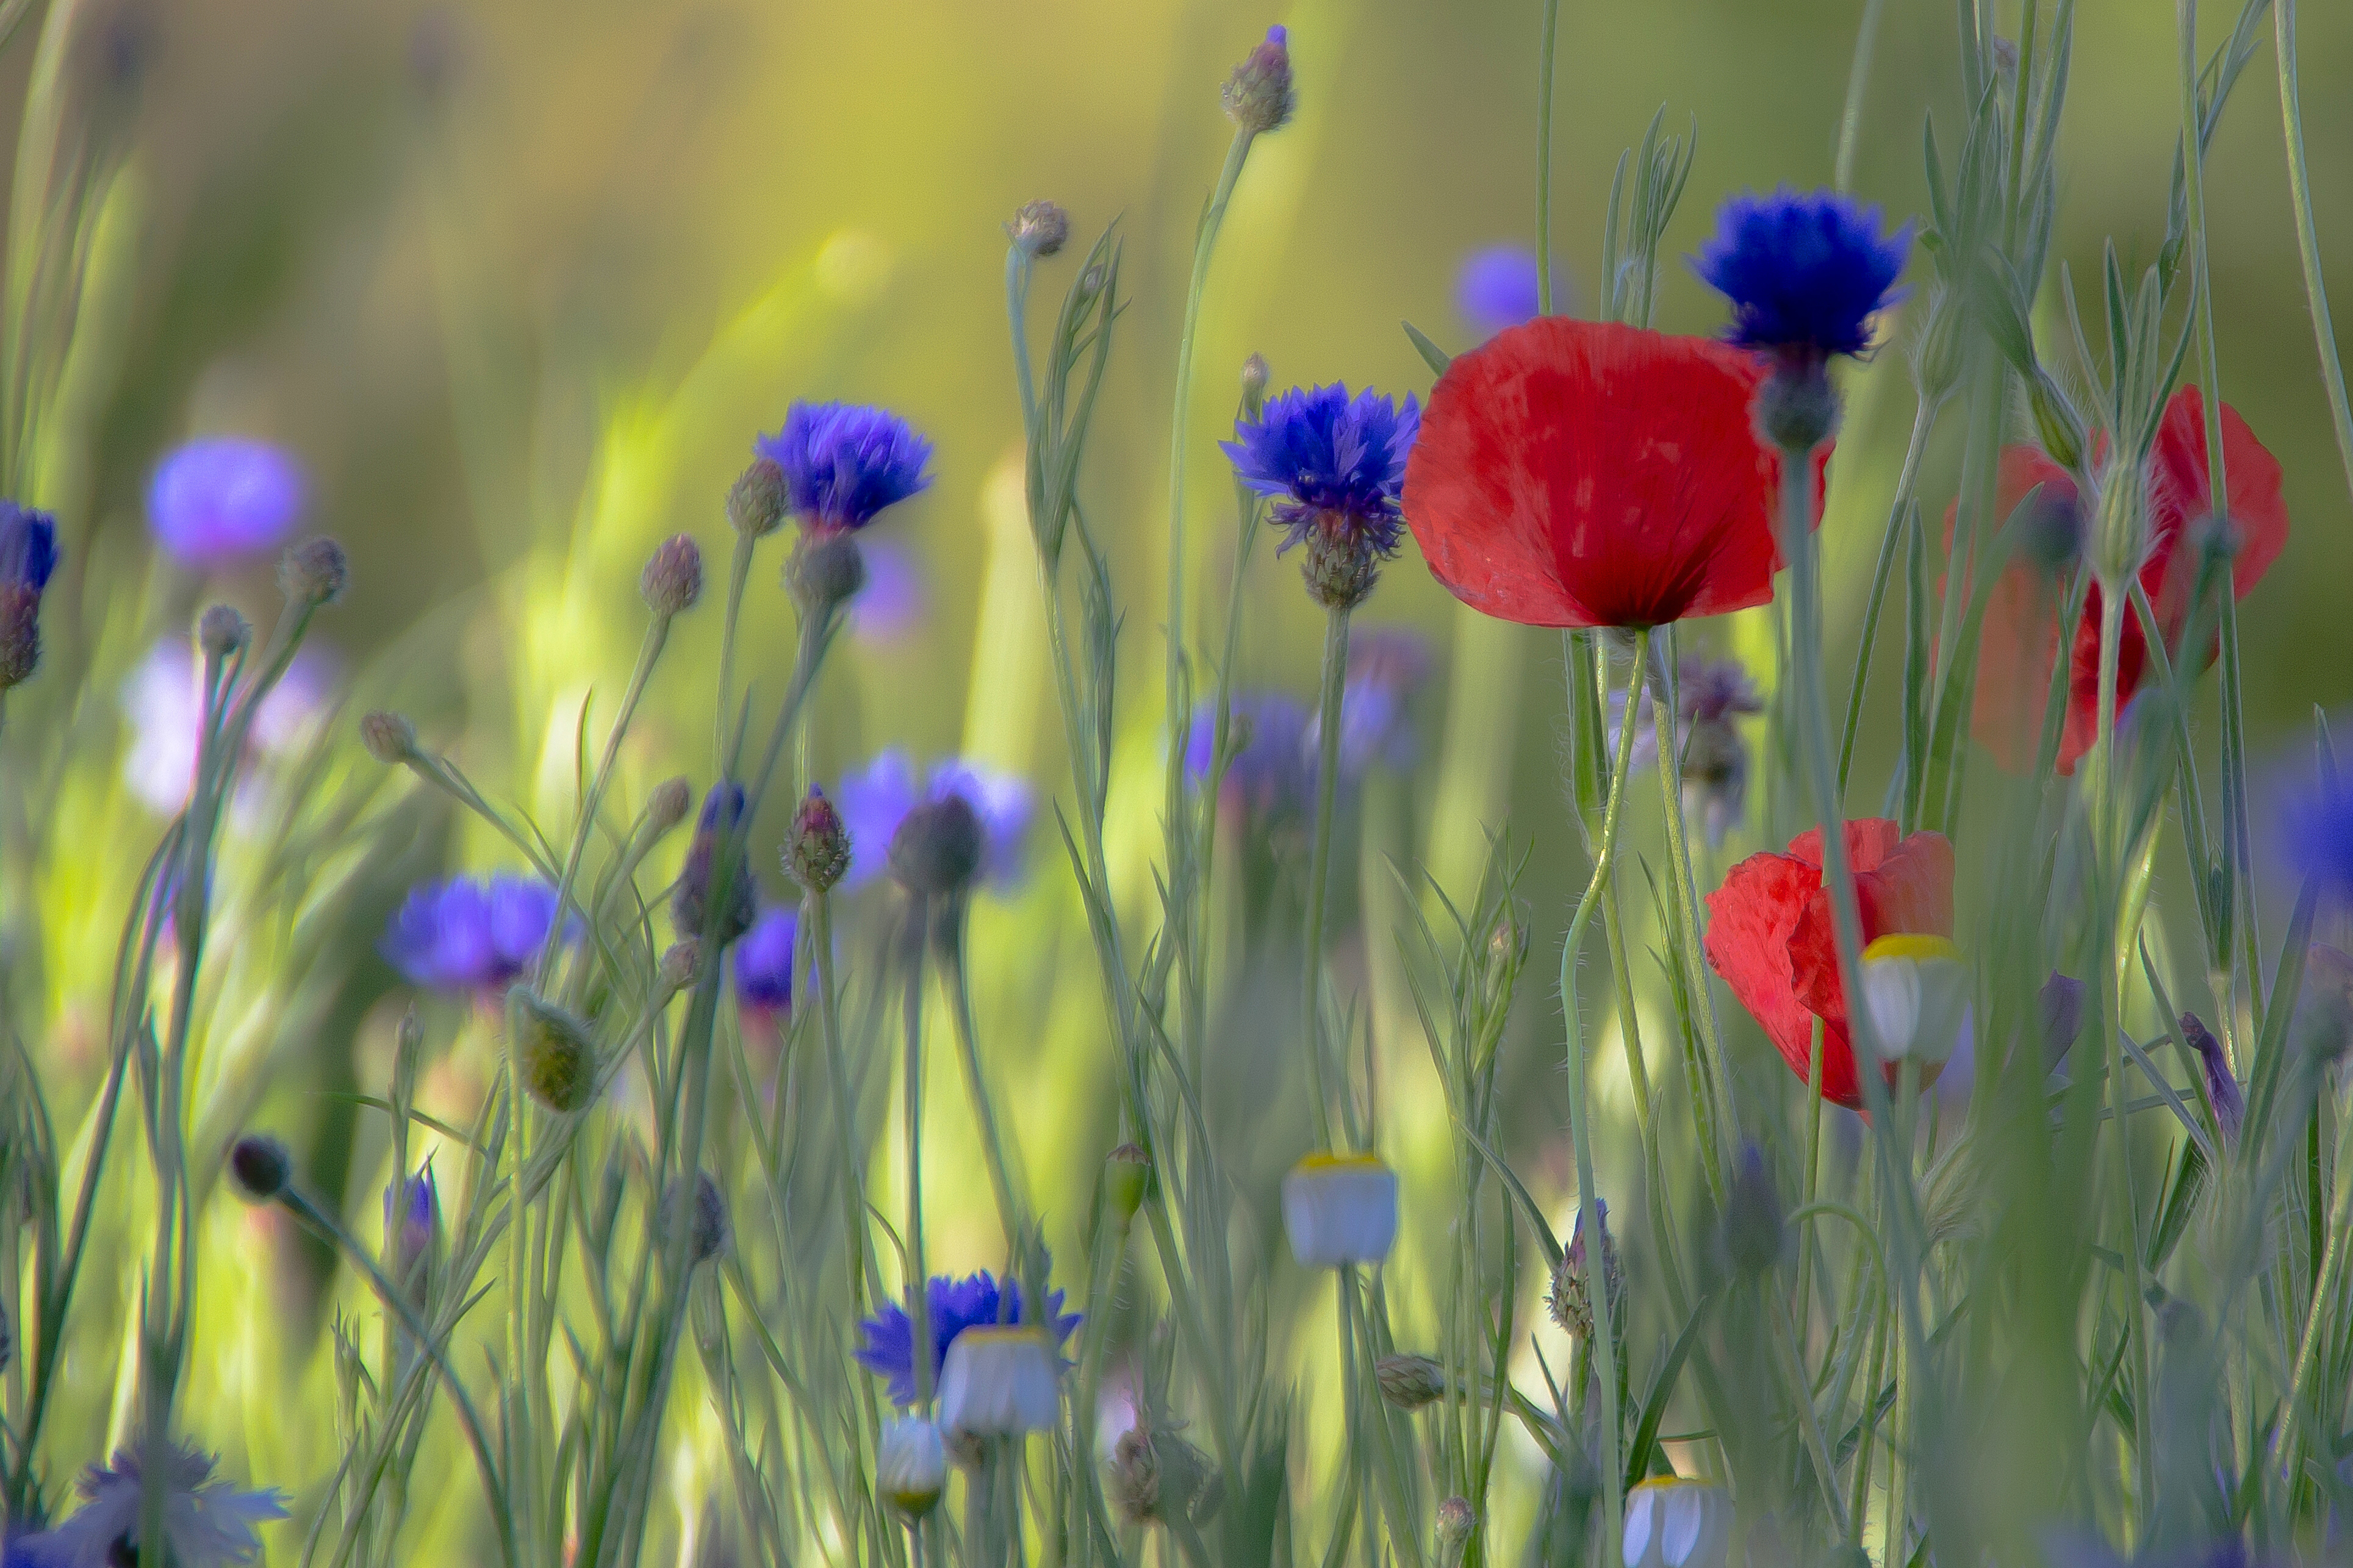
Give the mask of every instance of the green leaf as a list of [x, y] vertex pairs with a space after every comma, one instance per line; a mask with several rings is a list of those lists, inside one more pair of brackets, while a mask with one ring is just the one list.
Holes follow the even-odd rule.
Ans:
[[1713, 1296], [1704, 1295], [1694, 1303], [1686, 1324], [1655, 1373], [1626, 1459], [1625, 1488], [1630, 1490], [1648, 1474], [1650, 1452], [1656, 1447], [1657, 1435], [1683, 1367], [1694, 1343], [1705, 1315], [1713, 1301]]
[[1413, 324], [1409, 321], [1399, 322], [1407, 336], [1434, 374], [1443, 376], [1451, 364], [1451, 357]]

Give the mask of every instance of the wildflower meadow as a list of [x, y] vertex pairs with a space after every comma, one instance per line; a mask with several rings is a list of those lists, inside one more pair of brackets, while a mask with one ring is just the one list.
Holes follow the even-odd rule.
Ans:
[[4, 1566], [1268, 1568], [2286, 1565], [2353, 1562], [2353, 793], [2331, 732], [2353, 696], [2353, 420], [2327, 285], [2353, 278], [2353, 15], [2307, 0], [1663, 0], [1641, 7], [1307, 1], [1281, 17], [1216, 5], [333, 8], [20, 0], [0, 6], [16, 148], [0, 280], [0, 1481]]

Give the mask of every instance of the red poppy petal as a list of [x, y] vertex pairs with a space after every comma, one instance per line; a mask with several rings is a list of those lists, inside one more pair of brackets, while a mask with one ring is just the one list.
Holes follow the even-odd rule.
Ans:
[[[1895, 824], [1880, 818], [1847, 823], [1850, 855], [1860, 868], [1853, 877], [1864, 944], [1890, 933], [1912, 932], [1951, 937], [1954, 930], [1952, 899], [1954, 862], [1950, 843], [1940, 834], [1923, 831], [1897, 840]], [[1833, 919], [1827, 889], [1813, 893], [1789, 932], [1789, 967], [1798, 1003], [1843, 1028], [1847, 1012], [1837, 967]]]
[[1710, 918], [1703, 944], [1709, 962], [1797, 1073], [1805, 1074], [1809, 1063], [1812, 1014], [1796, 998], [1790, 970], [1790, 939], [1808, 900], [1820, 887], [1820, 870], [1791, 856], [1764, 852], [1750, 857], [1733, 868], [1720, 887], [1705, 898]]
[[1772, 514], [1779, 459], [1755, 434], [1750, 405], [1764, 369], [1751, 357], [1717, 342], [1549, 316], [1507, 331], [1453, 362], [1432, 393], [1405, 477], [1404, 511], [1434, 575], [1463, 602], [1487, 614], [1529, 625], [1588, 626], [1654, 625], [1768, 603], [1776, 561]]

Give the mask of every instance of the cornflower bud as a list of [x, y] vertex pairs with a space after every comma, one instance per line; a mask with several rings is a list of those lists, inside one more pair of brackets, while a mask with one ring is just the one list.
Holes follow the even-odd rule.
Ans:
[[785, 469], [771, 458], [756, 458], [734, 480], [727, 496], [726, 510], [730, 524], [740, 533], [758, 538], [773, 531], [782, 524], [788, 509], [788, 489]]
[[280, 578], [282, 590], [290, 599], [316, 607], [335, 602], [345, 591], [349, 579], [348, 555], [340, 542], [329, 536], [318, 536], [290, 548], [280, 562]]
[[647, 807], [648, 829], [650, 838], [659, 839], [685, 819], [692, 805], [691, 784], [682, 775], [667, 780], [657, 787], [649, 797]]
[[1440, 1563], [1458, 1563], [1477, 1523], [1476, 1512], [1467, 1499], [1458, 1495], [1449, 1497], [1440, 1504], [1436, 1513], [1435, 1532]]
[[[1577, 1228], [1554, 1273], [1547, 1295], [1547, 1311], [1556, 1325], [1572, 1334], [1590, 1338], [1595, 1321], [1589, 1279], [1588, 1255], [1580, 1210]], [[1609, 1227], [1606, 1202], [1596, 1198], [1594, 1206], [1599, 1222], [1602, 1268], [1613, 1324], [1623, 1326], [1624, 1279], [1620, 1258]]]
[[2050, 374], [2039, 367], [2028, 383], [2029, 406], [2041, 444], [2056, 463], [2072, 472], [2080, 468], [2084, 460], [2085, 435], [2081, 416]]
[[796, 544], [785, 565], [785, 581], [787, 591], [805, 615], [819, 615], [843, 605], [857, 595], [866, 583], [864, 556], [853, 531], [843, 530], [807, 531]]
[[1785, 1248], [1787, 1235], [1779, 1196], [1760, 1151], [1752, 1143], [1743, 1148], [1723, 1216], [1722, 1241], [1725, 1258], [1735, 1273], [1750, 1278], [1763, 1278], [1777, 1266]]
[[0, 1373], [5, 1373], [13, 1361], [14, 1353], [13, 1328], [5, 1299], [0, 1299]]
[[519, 986], [512, 993], [513, 1043], [526, 1090], [551, 1110], [565, 1114], [582, 1110], [594, 1095], [596, 1063], [586, 1024], [566, 1011], [540, 998], [527, 988]]
[[1261, 407], [1271, 378], [1271, 367], [1262, 354], [1253, 352], [1244, 361], [1240, 374], [1241, 389], [1248, 416], [1254, 417]]
[[365, 748], [374, 758], [385, 765], [402, 765], [418, 756], [417, 735], [414, 723], [404, 715], [391, 710], [374, 710], [363, 717], [360, 725], [361, 738]]
[[1120, 1434], [1106, 1468], [1106, 1493], [1124, 1521], [1134, 1525], [1155, 1522], [1160, 1518], [1161, 1478], [1158, 1458], [1150, 1436], [1139, 1424]]
[[1435, 1359], [1425, 1355], [1398, 1353], [1379, 1357], [1376, 1363], [1376, 1379], [1383, 1397], [1392, 1405], [1409, 1412], [1418, 1410], [1438, 1400], [1447, 1390], [1443, 1366]]
[[[743, 786], [723, 781], [709, 792], [673, 895], [672, 921], [681, 936], [703, 935], [720, 853], [747, 805]], [[723, 950], [749, 930], [757, 913], [748, 858], [740, 857], [733, 869], [727, 907], [709, 933]]]
[[2140, 465], [2112, 455], [2101, 479], [2091, 539], [2091, 563], [2104, 594], [2121, 598], [2147, 558], [2148, 544], [2148, 514], [2146, 475]]
[[251, 628], [246, 617], [233, 606], [216, 603], [206, 609], [197, 622], [196, 639], [200, 649], [209, 659], [225, 660], [247, 646], [249, 640]]
[[663, 986], [673, 993], [691, 988], [699, 975], [701, 949], [699, 938], [686, 937], [675, 942], [663, 951], [658, 963], [659, 981]]
[[912, 892], [929, 897], [952, 897], [965, 892], [980, 868], [987, 845], [985, 827], [973, 805], [959, 795], [951, 795], [918, 805], [902, 818], [889, 846], [889, 865], [895, 879]]
[[702, 563], [700, 548], [690, 535], [679, 532], [667, 540], [655, 550], [641, 574], [641, 595], [648, 607], [658, 616], [668, 618], [682, 613], [698, 602], [702, 587]]
[[289, 1187], [293, 1171], [290, 1153], [285, 1142], [268, 1134], [249, 1133], [239, 1138], [231, 1147], [227, 1163], [232, 1181], [239, 1195], [251, 1204], [264, 1204], [275, 1200]]
[[[689, 1258], [690, 1266], [710, 1261], [725, 1253], [732, 1239], [732, 1226], [726, 1198], [709, 1172], [698, 1172], [691, 1212], [685, 1217], [690, 1227]], [[661, 1205], [662, 1228], [666, 1231], [679, 1220], [679, 1184], [673, 1183]]]
[[1240, 127], [1256, 135], [1276, 131], [1288, 121], [1295, 109], [1295, 93], [1287, 46], [1287, 28], [1279, 25], [1270, 27], [1264, 40], [1234, 68], [1221, 92], [1226, 113]]
[[1060, 252], [1068, 240], [1071, 225], [1068, 212], [1055, 202], [1041, 199], [1023, 205], [1005, 227], [1015, 247], [1034, 258], [1049, 258]]
[[429, 1165], [416, 1175], [389, 1184], [383, 1196], [388, 1250], [395, 1265], [396, 1279], [410, 1279], [426, 1264], [438, 1237], [440, 1218], [437, 1184]]
[[838, 884], [849, 868], [851, 845], [839, 812], [819, 788], [813, 787], [796, 813], [783, 852], [784, 869], [797, 884], [811, 892], [824, 893]]
[[945, 1454], [939, 1430], [932, 1422], [916, 1417], [901, 1417], [885, 1422], [881, 1434], [876, 1457], [876, 1493], [881, 1500], [910, 1521], [922, 1519], [937, 1504], [945, 1486], [946, 1468]]
[[1106, 1198], [1123, 1227], [1129, 1224], [1140, 1209], [1148, 1190], [1152, 1171], [1149, 1154], [1137, 1144], [1124, 1143], [1112, 1150], [1105, 1158], [1104, 1173]]

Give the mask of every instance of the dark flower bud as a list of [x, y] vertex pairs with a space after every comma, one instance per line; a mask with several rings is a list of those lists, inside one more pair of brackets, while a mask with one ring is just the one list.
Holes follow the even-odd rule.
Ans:
[[762, 457], [751, 463], [733, 483], [725, 504], [730, 523], [737, 531], [756, 538], [773, 531], [781, 525], [787, 512], [789, 500], [786, 472], [773, 458]]
[[691, 786], [684, 776], [675, 776], [658, 785], [649, 799], [647, 809], [648, 832], [652, 838], [659, 839], [684, 820], [691, 805]]
[[821, 791], [814, 786], [797, 812], [783, 851], [784, 868], [796, 883], [811, 892], [823, 893], [838, 884], [849, 868], [851, 846], [839, 813]]
[[1270, 27], [1264, 40], [1233, 70], [1222, 90], [1224, 110], [1238, 126], [1255, 134], [1275, 131], [1287, 122], [1295, 110], [1295, 94], [1287, 47], [1287, 29], [1280, 25]]
[[565, 1114], [583, 1110], [594, 1094], [596, 1063], [586, 1024], [564, 1009], [543, 1001], [526, 988], [517, 987], [512, 997], [513, 1044], [526, 1089], [549, 1110]]
[[1822, 361], [1803, 355], [1778, 358], [1773, 372], [1757, 392], [1756, 407], [1758, 429], [1767, 441], [1783, 451], [1809, 454], [1835, 433], [1839, 419], [1839, 399]]
[[756, 916], [755, 897], [748, 859], [739, 855], [730, 879], [726, 907], [712, 924], [711, 901], [717, 876], [718, 858], [746, 807], [743, 786], [723, 781], [709, 793], [673, 896], [673, 926], [681, 936], [710, 935], [723, 950], [749, 930]]
[[2198, 1059], [2207, 1095], [2226, 1149], [2235, 1147], [2246, 1111], [2243, 1091], [2231, 1070], [2224, 1050], [2211, 1031], [2195, 1014], [2184, 1012], [2179, 1019], [2182, 1037]]
[[1060, 252], [1068, 240], [1071, 225], [1068, 212], [1055, 202], [1040, 199], [1022, 205], [1005, 227], [1015, 247], [1033, 258], [1049, 258]]
[[1145, 1200], [1152, 1173], [1149, 1154], [1137, 1144], [1124, 1143], [1113, 1149], [1105, 1158], [1104, 1175], [1106, 1197], [1123, 1226], [1131, 1222]]
[[292, 1160], [286, 1143], [268, 1134], [248, 1133], [232, 1144], [227, 1162], [232, 1181], [240, 1196], [251, 1204], [272, 1202], [287, 1189], [292, 1177]]
[[41, 590], [0, 579], [0, 690], [5, 690], [29, 679], [38, 666], [40, 656], [38, 616]]
[[[689, 1242], [690, 1263], [698, 1265], [716, 1258], [726, 1251], [732, 1239], [732, 1228], [726, 1198], [708, 1171], [697, 1174], [691, 1212], [684, 1216], [691, 1228]], [[679, 1184], [673, 1183], [662, 1204], [661, 1220], [665, 1230], [677, 1220]]]
[[2038, 1011], [2047, 1069], [2055, 1069], [2073, 1045], [2080, 1030], [2084, 990], [2084, 984], [2054, 970], [2038, 994]]
[[38, 613], [43, 594], [58, 565], [55, 520], [46, 513], [25, 510], [9, 501], [0, 500], [0, 692], [28, 679], [38, 666], [40, 652]]
[[693, 985], [700, 973], [701, 946], [698, 939], [691, 937], [675, 942], [662, 952], [657, 964], [659, 983], [671, 992], [683, 991]]
[[866, 569], [863, 555], [854, 534], [839, 529], [809, 531], [799, 540], [785, 565], [786, 588], [805, 615], [822, 614], [848, 602], [865, 585]]
[[641, 575], [641, 596], [653, 614], [667, 618], [682, 613], [698, 602], [702, 588], [702, 564], [701, 550], [691, 536], [680, 532], [664, 541], [651, 555]]
[[1458, 1495], [1446, 1498], [1437, 1509], [1435, 1530], [1439, 1556], [1442, 1564], [1458, 1562], [1478, 1521], [1475, 1511], [1467, 1499]]
[[1139, 1425], [1121, 1433], [1106, 1468], [1106, 1494], [1125, 1521], [1134, 1524], [1150, 1523], [1160, 1519], [1161, 1479], [1159, 1458], [1149, 1436]]
[[959, 795], [919, 805], [903, 817], [889, 846], [888, 861], [893, 877], [912, 892], [930, 897], [948, 897], [959, 894], [968, 887], [980, 868], [986, 847], [985, 828], [973, 806]]
[[401, 765], [418, 755], [417, 731], [412, 721], [403, 715], [390, 710], [374, 710], [361, 720], [360, 731], [364, 744], [372, 756], [386, 765]]
[[1725, 1203], [1722, 1239], [1725, 1258], [1736, 1274], [1758, 1279], [1769, 1273], [1778, 1264], [1785, 1247], [1787, 1234], [1779, 1196], [1760, 1151], [1752, 1143], [1743, 1149]]
[[1271, 367], [1262, 354], [1253, 352], [1244, 361], [1240, 374], [1240, 382], [1246, 418], [1256, 420], [1262, 410], [1266, 389], [1271, 381]]
[[[1590, 1337], [1595, 1322], [1591, 1294], [1587, 1245], [1580, 1209], [1578, 1226], [1553, 1275], [1547, 1295], [1547, 1310], [1555, 1323], [1565, 1331], [1582, 1337]], [[1624, 1279], [1620, 1257], [1608, 1226], [1607, 1204], [1598, 1199], [1594, 1202], [1601, 1233], [1600, 1255], [1613, 1324], [1623, 1328]]]
[[196, 630], [196, 639], [200, 649], [208, 659], [225, 660], [247, 646], [250, 638], [251, 627], [246, 617], [234, 607], [225, 604], [216, 604], [205, 610], [199, 618]]
[[5, 1299], [0, 1299], [0, 1373], [5, 1373], [13, 1361], [14, 1353], [13, 1328]]
[[322, 536], [307, 540], [289, 550], [281, 561], [280, 574], [281, 588], [290, 599], [314, 606], [328, 605], [339, 599], [348, 586], [349, 561], [343, 547], [332, 538]]
[[1305, 525], [1301, 571], [1312, 598], [1328, 609], [1354, 609], [1366, 599], [1378, 580], [1380, 554], [1372, 538], [1342, 514], [1327, 512]]
[[1391, 1354], [1378, 1358], [1375, 1366], [1377, 1383], [1385, 1400], [1405, 1411], [1416, 1411], [1438, 1400], [1446, 1391], [1447, 1385], [1442, 1364], [1433, 1358], [1417, 1354]]

